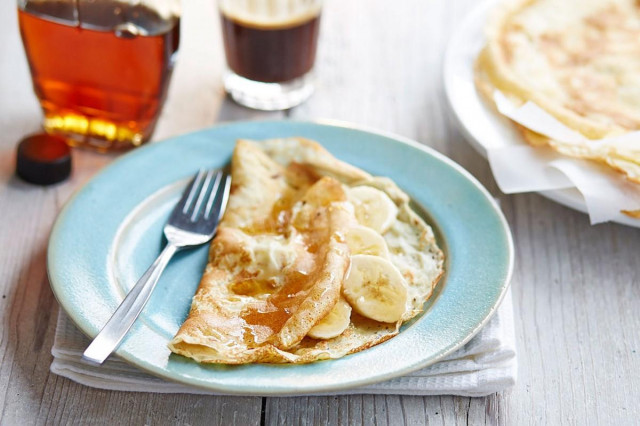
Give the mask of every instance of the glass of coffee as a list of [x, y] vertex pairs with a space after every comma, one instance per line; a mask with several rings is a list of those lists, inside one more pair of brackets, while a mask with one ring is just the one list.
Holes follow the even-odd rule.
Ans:
[[44, 113], [43, 126], [46, 132], [63, 136], [71, 145], [91, 147], [101, 151], [128, 148], [142, 144], [150, 138], [166, 95], [179, 41], [180, 0], [18, 0], [18, 15], [21, 34], [31, 73], [34, 89]]
[[313, 92], [313, 69], [316, 55], [322, 0], [218, 0], [224, 45], [228, 69], [224, 76], [224, 85], [226, 90], [236, 102], [248, 107], [265, 110], [278, 110], [290, 108], [306, 100]]

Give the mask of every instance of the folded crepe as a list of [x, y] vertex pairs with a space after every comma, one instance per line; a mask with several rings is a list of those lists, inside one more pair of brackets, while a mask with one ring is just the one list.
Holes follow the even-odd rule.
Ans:
[[[554, 140], [522, 126], [518, 126], [526, 141], [534, 146], [548, 146], [565, 155], [601, 162], [624, 174], [630, 181], [640, 183], [640, 140], [637, 135], [627, 138], [617, 138], [640, 130], [640, 3], [635, 0], [518, 0], [503, 2], [488, 26], [487, 44], [476, 61], [476, 84], [480, 92], [492, 103], [494, 91], [498, 89], [517, 105], [532, 101], [566, 126], [586, 137], [583, 142]], [[607, 142], [594, 142], [607, 138]]]
[[[409, 207], [409, 198], [389, 179], [376, 177], [336, 159], [317, 143], [299, 137], [261, 142], [238, 141], [232, 157], [232, 185], [228, 206], [210, 249], [209, 260], [187, 318], [169, 345], [173, 352], [192, 358], [198, 362], [236, 364], [260, 362], [275, 363], [302, 363], [343, 356], [382, 342], [396, 335], [402, 323], [420, 313], [443, 271], [443, 254], [436, 244], [431, 228]], [[383, 192], [391, 200], [394, 214], [384, 230], [384, 256], [402, 276], [401, 280], [406, 288], [406, 302], [393, 322], [382, 322], [353, 311], [345, 301], [343, 284], [349, 275], [354, 248], [348, 241], [353, 229], [359, 228], [358, 211], [350, 194], [357, 187], [367, 187]], [[336, 336], [317, 338], [320, 326], [339, 314], [346, 318], [344, 331]], [[398, 294], [388, 294], [391, 299], [397, 300]], [[370, 253], [360, 256], [369, 261]], [[356, 300], [356, 306], [367, 301]]]

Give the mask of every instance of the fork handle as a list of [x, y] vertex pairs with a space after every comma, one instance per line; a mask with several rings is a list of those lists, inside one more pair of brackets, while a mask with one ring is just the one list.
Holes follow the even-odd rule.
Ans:
[[130, 291], [106, 324], [83, 353], [83, 360], [99, 365], [103, 363], [118, 346], [136, 320], [146, 304], [163, 271], [179, 247], [169, 242], [154, 262]]

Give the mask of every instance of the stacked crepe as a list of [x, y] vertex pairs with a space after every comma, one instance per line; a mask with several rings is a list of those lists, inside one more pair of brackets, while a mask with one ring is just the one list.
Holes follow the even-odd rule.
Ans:
[[443, 254], [436, 244], [432, 230], [411, 208], [408, 196], [389, 179], [373, 176], [337, 159], [315, 142], [297, 138], [260, 142], [238, 141], [232, 157], [232, 187], [227, 209], [211, 246], [209, 260], [187, 318], [169, 346], [172, 351], [204, 363], [240, 364], [257, 362], [300, 363], [339, 357], [371, 347], [396, 335], [402, 323], [419, 314], [443, 271]]
[[622, 173], [631, 181], [640, 183], [640, 123], [640, 3], [636, 0], [519, 0], [501, 6], [488, 27], [488, 42], [476, 61], [476, 84], [479, 90], [491, 103], [497, 89], [517, 106], [531, 101], [580, 136], [571, 140], [555, 140], [522, 126], [518, 125], [525, 140], [533, 146], [548, 146], [563, 154], [604, 163]]

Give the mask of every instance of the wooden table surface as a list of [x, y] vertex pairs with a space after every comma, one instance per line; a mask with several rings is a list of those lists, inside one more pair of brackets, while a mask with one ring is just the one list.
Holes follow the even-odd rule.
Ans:
[[59, 208], [73, 190], [115, 157], [74, 151], [75, 173], [69, 182], [45, 189], [26, 184], [14, 177], [14, 146], [22, 136], [38, 130], [41, 115], [32, 91], [18, 32], [14, 1], [4, 0], [0, 9], [0, 424], [12, 425], [62, 423], [157, 424], [448, 424], [634, 424], [640, 416], [640, 267], [636, 257], [640, 252], [640, 230], [613, 224], [590, 226], [587, 216], [556, 204], [536, 194], [506, 196], [497, 189], [486, 161], [472, 150], [456, 128], [444, 99], [441, 66], [446, 43], [466, 12], [476, 3], [471, 0], [374, 0], [328, 1], [325, 8], [317, 68], [317, 93], [304, 105], [283, 113], [264, 113], [241, 108], [225, 97], [220, 80], [224, 60], [213, 0], [184, 0], [181, 51], [171, 88], [154, 140], [203, 128], [223, 121], [260, 118], [329, 119], [344, 120], [403, 135], [430, 146], [452, 158], [479, 179], [500, 202], [513, 231], [517, 251], [513, 285], [520, 376], [515, 387], [483, 398], [441, 397], [361, 396], [276, 398], [146, 394], [95, 390], [49, 373], [50, 355], [58, 306], [47, 282], [45, 263], [48, 235]]

